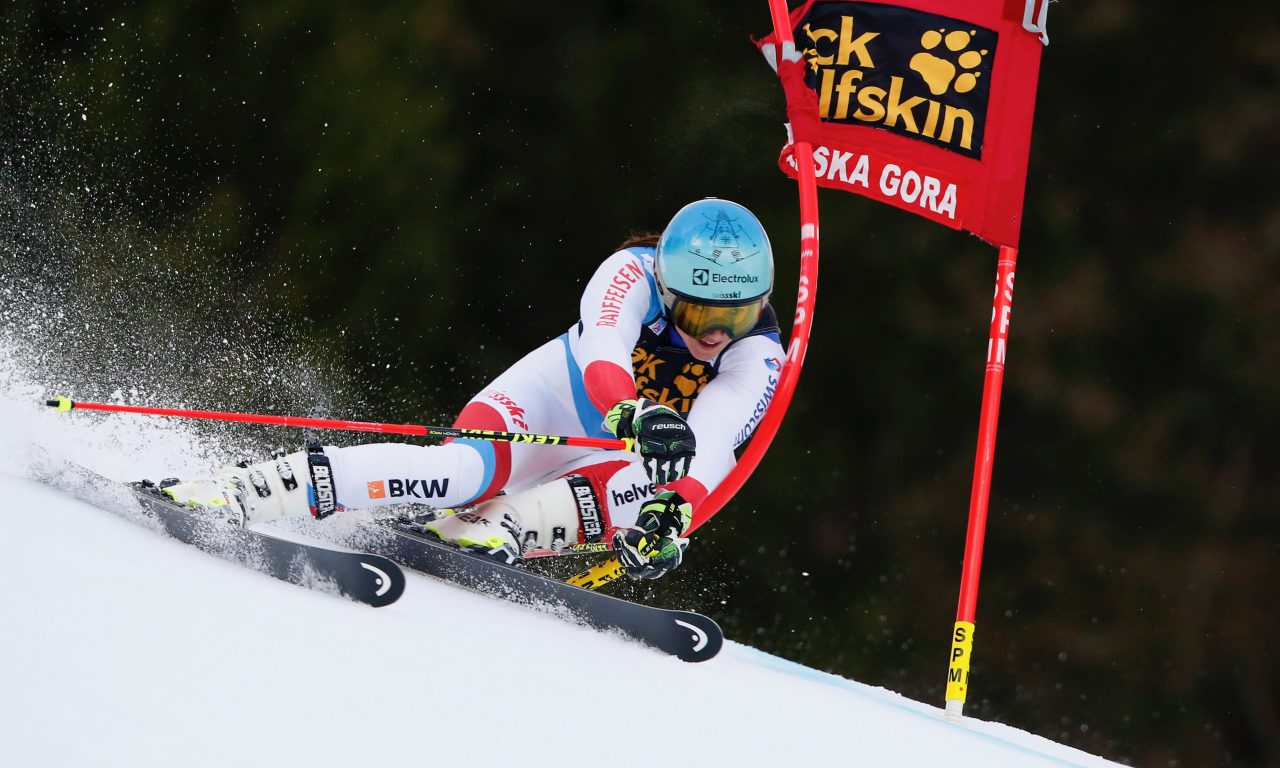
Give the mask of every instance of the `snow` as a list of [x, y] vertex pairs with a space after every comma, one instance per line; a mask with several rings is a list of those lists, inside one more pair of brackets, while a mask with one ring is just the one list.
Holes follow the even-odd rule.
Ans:
[[34, 443], [122, 480], [192, 470], [203, 455], [184, 426], [163, 420], [81, 413], [59, 414], [38, 404], [47, 396], [0, 374], [0, 584], [0, 751], [7, 766], [230, 766], [470, 765], [581, 766], [661, 764], [759, 766], [1110, 766], [1110, 762], [1003, 725], [968, 719], [948, 722], [939, 707], [809, 669], [731, 641], [716, 659], [689, 665], [644, 647], [410, 573], [406, 594], [393, 606], [377, 609], [286, 584], [213, 557], [31, 480], [25, 464]]

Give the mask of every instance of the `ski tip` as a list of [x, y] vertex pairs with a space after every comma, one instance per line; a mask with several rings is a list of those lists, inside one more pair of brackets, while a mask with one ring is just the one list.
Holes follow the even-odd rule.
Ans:
[[714, 620], [703, 615], [689, 612], [676, 612], [670, 617], [676, 627], [673, 642], [673, 654], [683, 661], [696, 663], [709, 660], [717, 655], [723, 646], [724, 638], [722, 630]]
[[354, 597], [374, 607], [384, 607], [397, 601], [403, 594], [406, 584], [406, 578], [398, 564], [386, 558], [377, 555], [361, 554], [359, 566], [368, 571], [372, 581], [367, 585], [365, 594]]
[[54, 399], [46, 400], [46, 406], [55, 408], [60, 412], [65, 412], [71, 410], [75, 404], [69, 397], [59, 396]]

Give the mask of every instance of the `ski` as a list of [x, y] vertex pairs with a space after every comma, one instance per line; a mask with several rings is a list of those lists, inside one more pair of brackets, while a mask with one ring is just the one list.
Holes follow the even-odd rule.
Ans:
[[39, 474], [42, 481], [101, 508], [145, 524], [210, 554], [236, 562], [287, 582], [338, 594], [374, 606], [389, 605], [400, 597], [406, 585], [401, 566], [494, 597], [539, 609], [597, 630], [615, 631], [690, 663], [712, 659], [723, 647], [724, 635], [714, 620], [698, 613], [652, 607], [581, 588], [471, 553], [431, 538], [409, 521], [385, 520], [360, 526], [357, 542], [345, 543], [377, 554], [336, 549], [292, 541], [217, 520], [172, 502], [149, 483], [119, 483], [71, 462], [42, 462], [47, 468]]
[[333, 593], [376, 607], [390, 605], [402, 595], [405, 587], [405, 575], [396, 563], [380, 555], [346, 551], [288, 540], [225, 522], [187, 509], [169, 499], [150, 483], [119, 483], [71, 462], [60, 462], [40, 473], [43, 482], [99, 507], [157, 528], [175, 539], [218, 557], [238, 563], [288, 583]]
[[554, 615], [603, 631], [616, 631], [687, 662], [699, 662], [714, 658], [724, 643], [723, 632], [713, 619], [697, 613], [652, 607], [587, 590], [442, 543], [426, 534], [412, 523], [399, 520], [386, 520], [364, 526], [359, 546], [382, 554], [408, 568], [490, 596], [546, 610]]

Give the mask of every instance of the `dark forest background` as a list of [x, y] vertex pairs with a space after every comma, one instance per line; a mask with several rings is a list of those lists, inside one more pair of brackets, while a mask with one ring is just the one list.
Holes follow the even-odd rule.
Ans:
[[[481, 383], [576, 320], [576, 297], [594, 268], [630, 230], [658, 230], [683, 203], [712, 194], [746, 203], [768, 226], [779, 258], [778, 315], [792, 313], [798, 244], [795, 187], [774, 165], [784, 137], [782, 90], [748, 38], [769, 31], [767, 4], [661, 0], [564, 5], [502, 2], [183, 2], [55, 3], [9, 0], [0, 12], [0, 266], [7, 291], [44, 292], [85, 315], [84, 329], [49, 337], [48, 376], [83, 398], [140, 386], [153, 401], [223, 408], [310, 408], [360, 420], [446, 422]], [[967, 714], [1012, 724], [1115, 760], [1149, 766], [1280, 765], [1280, 473], [1280, 12], [1274, 2], [1206, 3], [1066, 0], [1052, 6], [1041, 78]], [[712, 613], [734, 640], [941, 706], [961, 560], [995, 264], [993, 250], [971, 237], [851, 195], [823, 192], [821, 265], [814, 338], [794, 405], [763, 467], [695, 542], [684, 569], [640, 597]]]

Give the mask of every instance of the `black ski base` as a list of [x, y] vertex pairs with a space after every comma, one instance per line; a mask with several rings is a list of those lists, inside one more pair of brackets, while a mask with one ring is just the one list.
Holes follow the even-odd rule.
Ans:
[[393, 604], [404, 593], [406, 578], [396, 563], [379, 555], [339, 550], [287, 540], [220, 521], [206, 519], [169, 500], [150, 484], [129, 484], [142, 510], [158, 520], [172, 537], [210, 553], [242, 564], [283, 581], [304, 586], [324, 588], [329, 584], [345, 597], [376, 607]]
[[376, 607], [391, 605], [403, 594], [406, 582], [403, 570], [394, 562], [379, 555], [339, 550], [283, 539], [217, 519], [176, 504], [149, 482], [119, 483], [78, 465], [63, 461], [42, 480], [107, 510], [137, 519], [139, 512], [173, 538], [221, 558], [241, 564], [286, 582], [324, 591], [334, 591], [350, 599]]
[[410, 523], [392, 520], [365, 527], [369, 537], [359, 543], [360, 547], [376, 551], [409, 568], [503, 600], [545, 609], [562, 616], [567, 612], [574, 621], [602, 631], [616, 631], [688, 662], [699, 662], [713, 658], [721, 649], [724, 639], [722, 631], [713, 619], [697, 613], [651, 607], [587, 590], [442, 543]]

